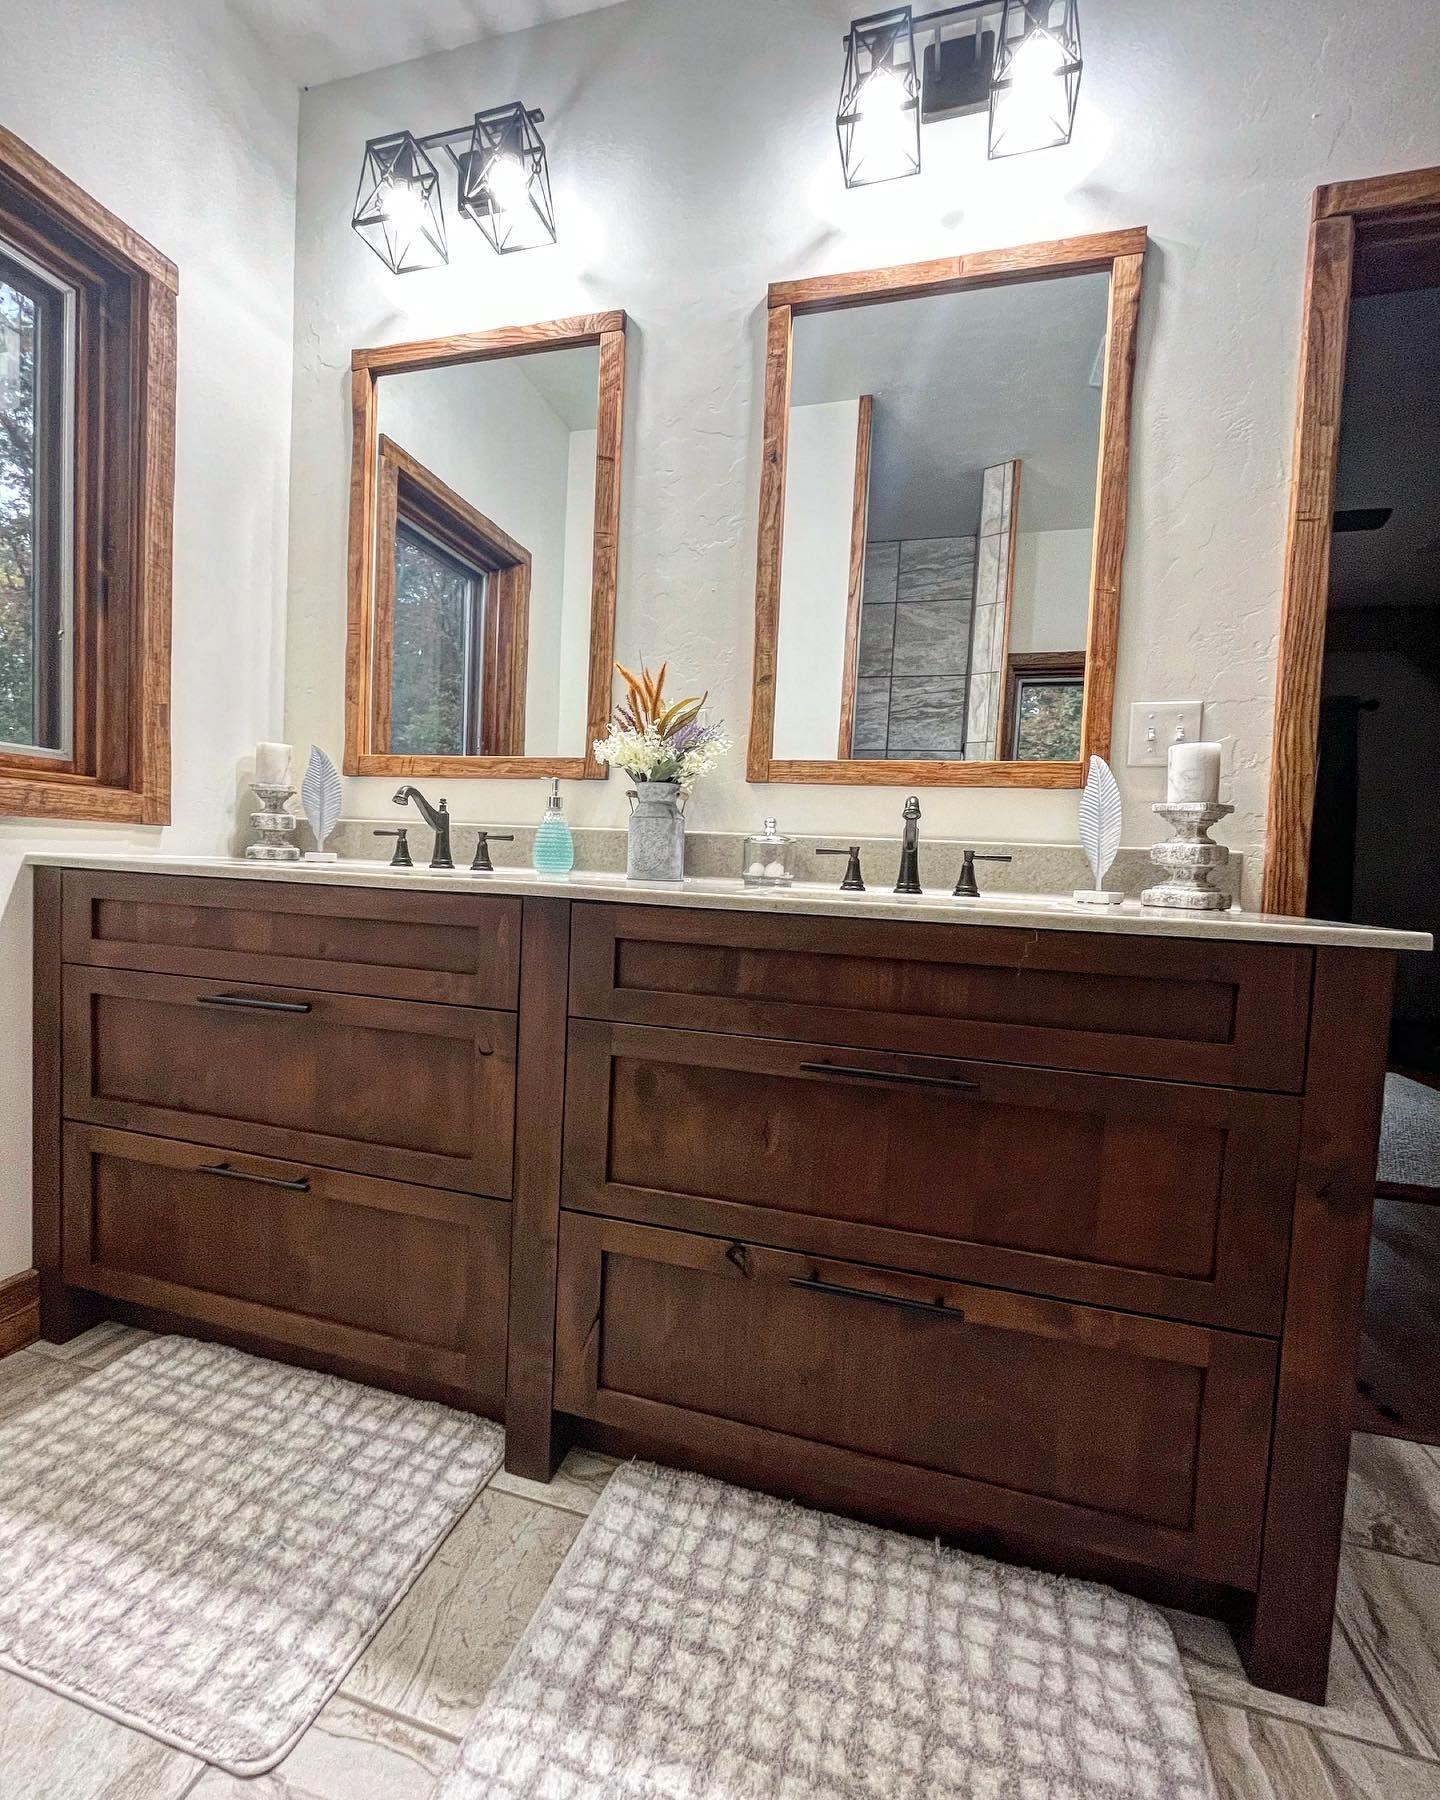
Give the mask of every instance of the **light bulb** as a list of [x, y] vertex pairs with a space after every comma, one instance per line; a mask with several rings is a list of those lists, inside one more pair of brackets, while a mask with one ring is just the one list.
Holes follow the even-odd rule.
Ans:
[[862, 119], [880, 126], [887, 117], [892, 120], [901, 113], [909, 97], [905, 84], [891, 67], [882, 67], [875, 70], [865, 82], [860, 93], [857, 114]]
[[1052, 149], [1069, 141], [1072, 94], [1067, 75], [1066, 47], [1047, 31], [1032, 31], [1016, 46], [1002, 85], [995, 88], [990, 109], [990, 155], [1009, 155], [1030, 149]]
[[494, 157], [486, 173], [485, 182], [495, 209], [507, 214], [516, 214], [523, 210], [529, 200], [529, 183], [527, 174], [522, 161], [511, 153]]
[[1048, 31], [1038, 29], [1031, 32], [1017, 50], [1012, 61], [1010, 73], [1012, 81], [1017, 85], [1033, 83], [1058, 74], [1064, 65], [1064, 51]]
[[991, 136], [992, 150], [999, 146], [1007, 153], [1052, 147], [1068, 140], [1070, 103], [1065, 74], [1066, 60], [1064, 48], [1047, 30], [1033, 30], [1015, 50], [1006, 74], [1005, 85], [994, 93], [994, 118]]
[[383, 218], [406, 238], [410, 238], [426, 229], [427, 213], [424, 201], [415, 184], [409, 181], [392, 181], [386, 183], [386, 190], [382, 203]]
[[903, 79], [892, 67], [878, 67], [864, 83], [857, 98], [853, 151], [853, 168], [867, 183], [913, 173], [917, 164], [916, 131], [911, 92]]

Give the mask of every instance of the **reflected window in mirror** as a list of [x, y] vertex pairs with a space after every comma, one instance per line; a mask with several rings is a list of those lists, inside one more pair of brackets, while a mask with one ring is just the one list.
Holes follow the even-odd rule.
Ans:
[[[416, 459], [382, 435], [377, 565], [376, 744], [400, 755], [525, 755], [532, 553]], [[588, 616], [589, 546], [587, 534], [579, 611]], [[589, 492], [573, 497], [588, 517], [591, 503]], [[537, 678], [553, 684], [557, 671], [542, 667]]]
[[[1090, 687], [1089, 752], [1107, 741], [1127, 457], [1130, 369], [1144, 232], [1126, 232], [933, 265], [777, 285], [772, 289], [767, 454], [757, 594], [757, 702], [752, 719], [750, 779], [1079, 785]], [[1099, 659], [1088, 668], [1096, 593]]]
[[356, 355], [383, 361], [357, 368], [356, 452], [375, 473], [368, 497], [353, 483], [347, 761], [353, 773], [595, 775], [591, 745], [607, 717], [613, 625], [624, 314], [616, 314]]
[[1061, 654], [1041, 652], [1011, 654], [1008, 659], [1007, 754], [1013, 760], [1070, 761], [1080, 758], [1084, 684], [1084, 652]]

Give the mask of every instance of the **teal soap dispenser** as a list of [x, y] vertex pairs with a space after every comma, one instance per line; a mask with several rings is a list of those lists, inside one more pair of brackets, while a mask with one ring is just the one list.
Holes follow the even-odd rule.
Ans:
[[566, 875], [574, 866], [574, 845], [572, 833], [563, 813], [563, 805], [559, 792], [558, 778], [554, 778], [544, 815], [535, 833], [533, 853], [533, 867], [540, 875]]

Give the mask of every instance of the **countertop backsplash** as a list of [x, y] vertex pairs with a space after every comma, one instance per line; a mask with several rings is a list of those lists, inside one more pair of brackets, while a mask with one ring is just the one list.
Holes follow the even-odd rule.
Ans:
[[[964, 848], [1011, 855], [1010, 863], [982, 863], [977, 871], [982, 893], [1064, 894], [1094, 885], [1088, 864], [1079, 845], [974, 843], [922, 836], [920, 854], [921, 881], [927, 893], [950, 891], [958, 878]], [[841, 846], [858, 841], [866, 886], [882, 893], [894, 887], [901, 846], [898, 831], [893, 837], [795, 836], [795, 880], [839, 885], [845, 862], [815, 855], [818, 846]], [[344, 860], [389, 861], [394, 839], [376, 839], [375, 830], [409, 824], [411, 855], [421, 868], [429, 859], [431, 835], [423, 823], [398, 812], [383, 819], [344, 819], [326, 844]], [[685, 867], [688, 876], [713, 878], [740, 875], [744, 835], [737, 833], [695, 831], [686, 834]], [[576, 869], [601, 873], [625, 871], [627, 833], [622, 829], [576, 827], [574, 831]], [[1146, 848], [1121, 849], [1107, 883], [1134, 899], [1158, 878]], [[496, 868], [531, 866], [535, 827], [497, 823], [490, 829], [513, 834], [513, 842], [491, 842], [491, 858]], [[466, 868], [474, 853], [478, 827], [457, 820], [452, 827], [452, 852], [457, 868]], [[1229, 864], [1215, 875], [1214, 886], [1240, 899], [1245, 858], [1233, 852]], [[313, 849], [313, 838], [303, 817], [293, 840], [301, 849]]]

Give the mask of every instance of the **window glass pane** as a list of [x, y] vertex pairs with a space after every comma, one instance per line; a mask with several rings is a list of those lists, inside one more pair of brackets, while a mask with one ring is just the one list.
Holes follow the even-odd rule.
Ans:
[[68, 750], [69, 680], [68, 670], [70, 493], [73, 482], [67, 421], [70, 355], [66, 337], [73, 328], [65, 290], [0, 247], [0, 742], [29, 751], [62, 752]]
[[0, 741], [26, 745], [36, 742], [36, 611], [37, 519], [39, 511], [36, 432], [36, 301], [16, 288], [0, 280]]
[[475, 753], [480, 723], [471, 697], [478, 695], [485, 578], [403, 523], [396, 530], [395, 632], [393, 651], [391, 749], [395, 754], [458, 755]]
[[1018, 695], [1015, 756], [1020, 760], [1078, 761], [1080, 752], [1083, 699], [1083, 678], [1071, 680], [1021, 680]]

